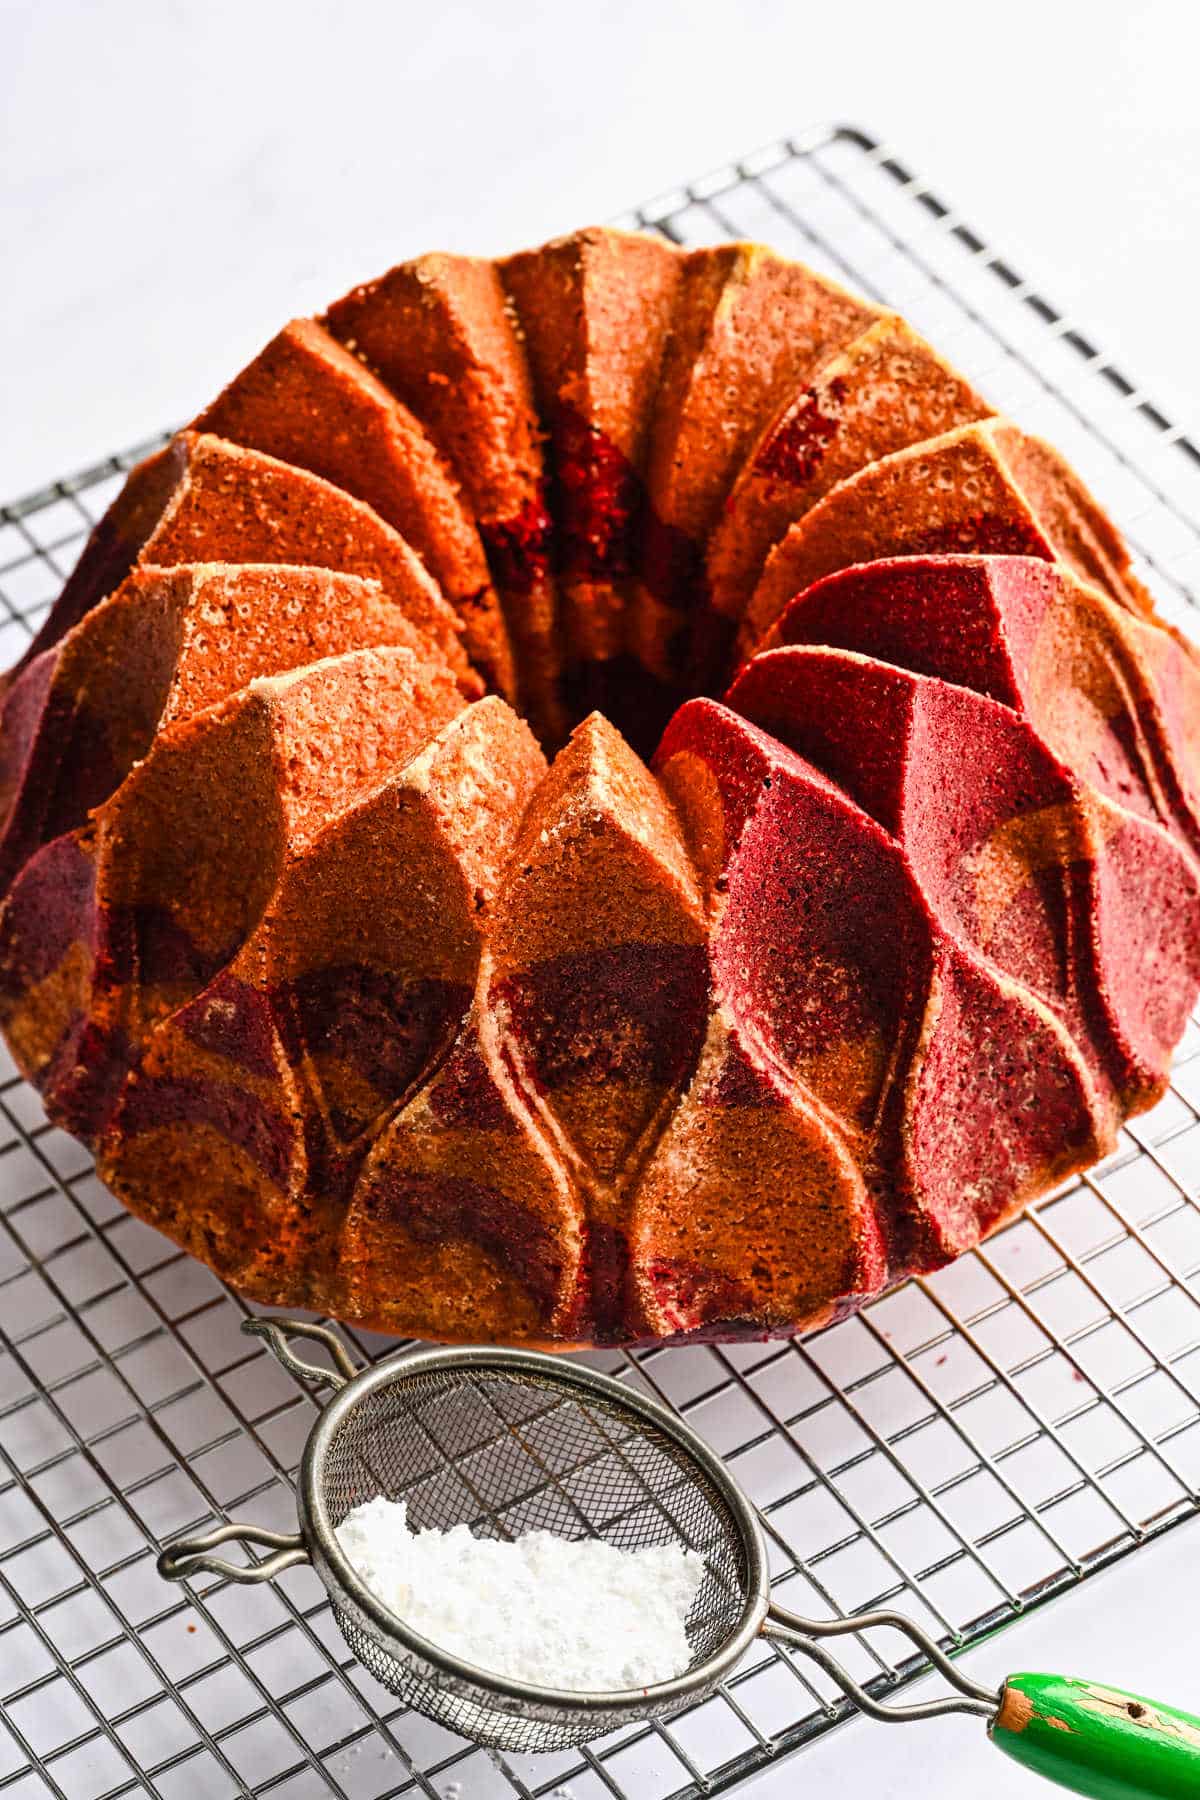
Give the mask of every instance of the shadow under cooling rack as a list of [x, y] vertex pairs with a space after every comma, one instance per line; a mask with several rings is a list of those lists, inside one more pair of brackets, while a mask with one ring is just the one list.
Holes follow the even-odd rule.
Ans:
[[[570, 1794], [572, 1800], [716, 1793], [841, 1721], [847, 1710], [816, 1672], [759, 1642], [716, 1698], [665, 1725], [633, 1727], [579, 1751], [541, 1759], [489, 1756], [401, 1708], [348, 1657], [315, 1576], [295, 1569], [271, 1591], [212, 1583], [192, 1601], [158, 1580], [153, 1557], [161, 1540], [232, 1513], [285, 1529], [294, 1521], [291, 1481], [315, 1402], [237, 1330], [246, 1305], [110, 1199], [79, 1146], [46, 1123], [36, 1097], [6, 1064], [0, 1099], [0, 1796], [91, 1800], [137, 1792], [184, 1800], [239, 1794], [350, 1800], [412, 1793], [439, 1800]], [[799, 1342], [599, 1354], [588, 1359], [673, 1404], [730, 1463], [766, 1516], [774, 1582], [783, 1604], [813, 1614], [894, 1604], [961, 1649], [1196, 1513], [1200, 1495], [1200, 1032], [1191, 1025], [1165, 1101], [1126, 1131], [1115, 1156], [935, 1278], [903, 1287], [832, 1330]], [[1060, 446], [1124, 527], [1165, 614], [1186, 630], [1200, 578], [1200, 457], [1190, 439], [972, 228], [864, 132], [837, 128], [771, 147], [626, 217], [690, 245], [736, 236], [764, 239], [901, 311], [998, 406]], [[0, 665], [14, 660], [52, 602], [88, 531], [145, 445], [0, 511]], [[920, 1669], [855, 1639], [846, 1660], [874, 1692], [890, 1692]], [[355, 1332], [359, 1352], [373, 1358], [393, 1345]]]

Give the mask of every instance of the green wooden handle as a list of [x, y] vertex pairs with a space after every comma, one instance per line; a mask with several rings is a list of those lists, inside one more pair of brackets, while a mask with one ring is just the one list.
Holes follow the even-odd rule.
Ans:
[[1178, 1710], [1098, 1683], [1039, 1673], [1021, 1673], [1008, 1677], [990, 1733], [995, 1744], [1016, 1760], [1057, 1783], [1096, 1800], [1183, 1800], [1200, 1796], [1200, 1719]]

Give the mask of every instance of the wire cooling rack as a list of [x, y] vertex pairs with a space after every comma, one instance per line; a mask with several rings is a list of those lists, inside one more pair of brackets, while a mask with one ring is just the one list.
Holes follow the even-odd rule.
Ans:
[[[839, 1722], [846, 1708], [813, 1670], [760, 1643], [717, 1697], [666, 1726], [633, 1728], [556, 1758], [491, 1757], [398, 1706], [347, 1654], [315, 1576], [298, 1568], [271, 1589], [211, 1584], [194, 1600], [156, 1577], [159, 1542], [228, 1514], [287, 1529], [295, 1523], [291, 1481], [316, 1403], [237, 1330], [245, 1303], [110, 1199], [78, 1146], [46, 1123], [35, 1094], [5, 1065], [0, 1105], [0, 1795], [92, 1800], [138, 1792], [182, 1800], [241, 1794], [299, 1800], [414, 1794], [429, 1800], [602, 1800], [719, 1792]], [[1166, 1100], [1125, 1132], [1116, 1155], [948, 1270], [876, 1301], [855, 1318], [804, 1342], [598, 1355], [592, 1360], [675, 1405], [728, 1461], [766, 1514], [774, 1580], [785, 1605], [818, 1614], [895, 1604], [956, 1647], [972, 1643], [1196, 1513], [1200, 1497], [1200, 1030], [1191, 1026]], [[737, 235], [764, 239], [899, 309], [999, 405], [1061, 446], [1125, 527], [1166, 614], [1185, 625], [1200, 581], [1200, 451], [1101, 352], [884, 148], [857, 130], [835, 129], [778, 145], [622, 219], [691, 245]], [[144, 446], [0, 512], [0, 666], [14, 659], [46, 610], [93, 523]], [[847, 1660], [874, 1692], [889, 1692], [921, 1669], [855, 1639]], [[364, 1358], [393, 1346], [355, 1332]]]

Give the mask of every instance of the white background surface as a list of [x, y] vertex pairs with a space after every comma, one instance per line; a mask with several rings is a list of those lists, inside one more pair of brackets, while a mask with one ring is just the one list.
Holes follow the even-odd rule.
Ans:
[[402, 255], [433, 247], [502, 250], [613, 212], [790, 131], [837, 117], [887, 135], [930, 179], [1190, 422], [1200, 416], [1200, 369], [1194, 335], [1200, 215], [1200, 119], [1195, 90], [1200, 21], [1191, 0], [1009, 0], [994, 6], [828, 0], [367, 0], [0, 0], [0, 306], [5, 348], [0, 497], [9, 498], [190, 416], [290, 313], [313, 309]]
[[[1196, 102], [1197, 8], [1182, 4], [856, 5], [783, 0], [612, 0], [599, 4], [427, 0], [428, 4], [206, 4], [0, 0], [0, 322], [3, 328], [0, 497], [11, 498], [188, 417], [289, 313], [308, 311], [404, 254], [437, 246], [501, 250], [616, 211], [787, 132], [836, 117], [881, 133], [1056, 302], [1074, 314], [1182, 425], [1200, 423], [1200, 368], [1193, 335], [1200, 259], [1200, 110]], [[1061, 1667], [1200, 1707], [1200, 1526], [1191, 1526], [982, 1649], [970, 1665], [990, 1678], [1012, 1666]], [[970, 1720], [897, 1731], [860, 1722], [757, 1781], [759, 1800], [837, 1781], [844, 1793], [1001, 1800], [1037, 1785], [989, 1749]]]

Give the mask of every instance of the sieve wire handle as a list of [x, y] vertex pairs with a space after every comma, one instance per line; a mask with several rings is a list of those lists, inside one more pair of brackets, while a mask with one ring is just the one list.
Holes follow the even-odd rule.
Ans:
[[[907, 1722], [954, 1713], [974, 1714], [993, 1719], [1000, 1701], [997, 1692], [973, 1681], [949, 1659], [936, 1640], [901, 1613], [880, 1611], [831, 1620], [809, 1620], [772, 1603], [763, 1626], [763, 1635], [802, 1653], [823, 1668], [841, 1690], [866, 1715], [885, 1722]], [[827, 1637], [857, 1633], [879, 1627], [891, 1628], [906, 1636], [955, 1691], [956, 1695], [908, 1705], [881, 1703], [866, 1691], [819, 1641]]]
[[[309, 1321], [287, 1318], [250, 1317], [243, 1320], [241, 1329], [244, 1333], [262, 1338], [283, 1367], [300, 1378], [339, 1389], [356, 1376], [358, 1372], [341, 1338], [329, 1329]], [[293, 1352], [288, 1340], [293, 1337], [300, 1337], [320, 1344], [331, 1354], [337, 1370], [304, 1360]]]
[[[864, 1713], [881, 1721], [901, 1723], [953, 1713], [973, 1713], [986, 1717], [990, 1739], [1010, 1757], [1058, 1784], [1096, 1800], [1180, 1800], [1200, 1793], [1200, 1718], [1138, 1696], [1095, 1683], [1038, 1673], [1012, 1674], [997, 1694], [968, 1678], [925, 1631], [901, 1614], [885, 1611], [832, 1620], [807, 1620], [772, 1604], [762, 1633], [814, 1660]], [[884, 1704], [865, 1692], [820, 1640], [876, 1627], [887, 1626], [905, 1635], [956, 1690], [954, 1695], [912, 1705]]]
[[[248, 1584], [270, 1580], [289, 1568], [309, 1561], [308, 1551], [300, 1533], [284, 1533], [251, 1524], [230, 1522], [195, 1537], [181, 1539], [163, 1549], [157, 1560], [158, 1573], [167, 1580], [184, 1580], [202, 1571], [224, 1576], [239, 1583]], [[239, 1565], [208, 1553], [222, 1544], [234, 1541], [273, 1548], [276, 1553], [250, 1565]]]

